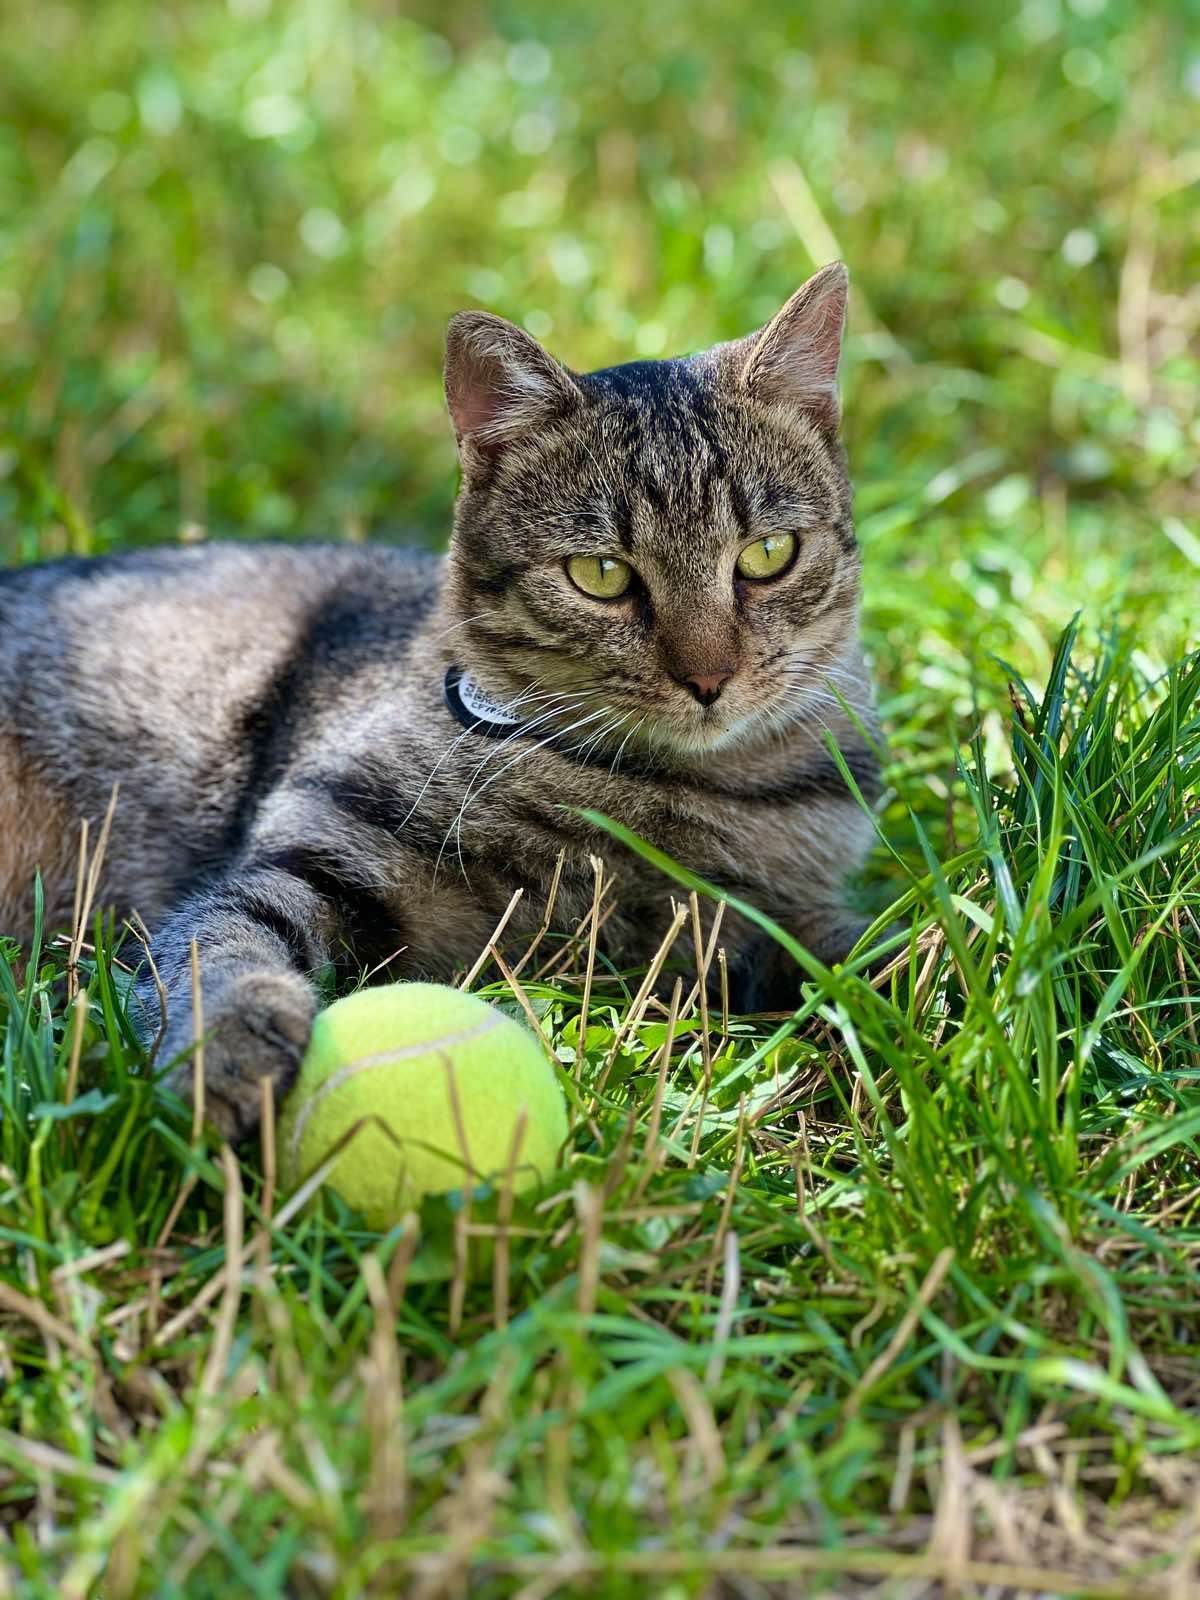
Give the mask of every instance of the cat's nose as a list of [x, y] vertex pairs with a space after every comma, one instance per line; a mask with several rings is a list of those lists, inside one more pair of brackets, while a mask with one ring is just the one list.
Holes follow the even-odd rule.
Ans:
[[702, 706], [710, 706], [718, 699], [726, 682], [733, 674], [734, 668], [720, 667], [709, 673], [699, 673], [686, 675], [681, 681], [686, 685], [693, 696]]

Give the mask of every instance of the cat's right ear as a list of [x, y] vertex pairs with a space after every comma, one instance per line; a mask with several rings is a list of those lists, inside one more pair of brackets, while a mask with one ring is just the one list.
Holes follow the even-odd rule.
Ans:
[[581, 404], [583, 397], [570, 372], [545, 351], [528, 333], [502, 318], [482, 311], [464, 311], [453, 316], [448, 329], [445, 364], [445, 389], [447, 404], [465, 467], [473, 450], [491, 457], [512, 442]]

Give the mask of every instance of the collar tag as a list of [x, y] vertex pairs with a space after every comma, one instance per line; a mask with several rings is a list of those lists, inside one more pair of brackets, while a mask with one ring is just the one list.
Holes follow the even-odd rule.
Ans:
[[447, 671], [444, 682], [444, 695], [448, 708], [458, 721], [469, 730], [491, 737], [502, 737], [510, 734], [521, 725], [521, 718], [495, 699], [465, 670], [452, 665]]

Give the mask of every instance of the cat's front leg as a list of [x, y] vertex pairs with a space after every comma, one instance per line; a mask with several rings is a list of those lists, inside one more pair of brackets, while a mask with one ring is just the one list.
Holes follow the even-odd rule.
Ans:
[[[328, 961], [339, 927], [337, 899], [285, 864], [249, 864], [193, 894], [169, 916], [151, 940], [151, 953], [166, 991], [166, 1024], [157, 1058], [160, 1063], [176, 1062], [167, 1082], [186, 1099], [191, 1096], [196, 1032], [203, 1036], [205, 1114], [224, 1136], [236, 1140], [253, 1131], [259, 1122], [263, 1079], [271, 1079], [277, 1105], [291, 1084], [308, 1041], [318, 1000], [310, 976]], [[137, 980], [144, 1032], [151, 1040], [162, 1026], [158, 993], [148, 963]], [[201, 983], [201, 1027], [193, 1015], [191, 943], [197, 943]]]

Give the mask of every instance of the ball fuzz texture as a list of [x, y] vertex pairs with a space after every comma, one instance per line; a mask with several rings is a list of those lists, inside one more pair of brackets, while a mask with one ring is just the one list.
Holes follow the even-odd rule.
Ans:
[[277, 1144], [282, 1179], [289, 1188], [301, 1183], [357, 1123], [362, 1123], [339, 1156], [326, 1181], [374, 1227], [383, 1230], [425, 1197], [489, 1179], [502, 1182], [509, 1168], [522, 1111], [526, 1119], [516, 1157], [513, 1189], [518, 1193], [549, 1175], [568, 1129], [565, 1102], [553, 1070], [531, 1032], [477, 997], [442, 985], [414, 982], [367, 988], [337, 1002], [317, 1015], [307, 1053], [279, 1120]]

